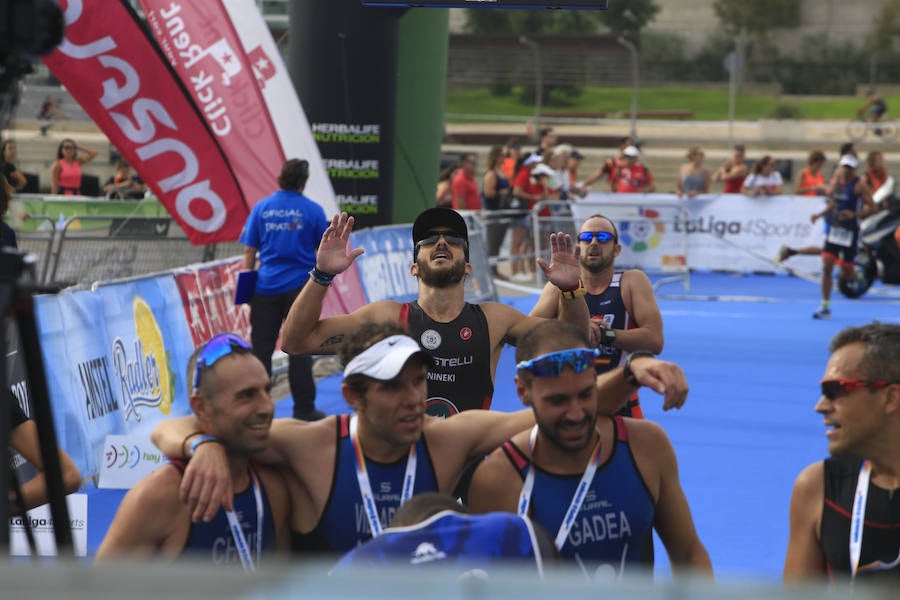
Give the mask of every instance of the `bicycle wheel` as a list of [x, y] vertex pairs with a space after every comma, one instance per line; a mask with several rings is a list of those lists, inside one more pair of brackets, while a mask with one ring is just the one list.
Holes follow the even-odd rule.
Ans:
[[857, 142], [860, 141], [866, 137], [868, 126], [867, 122], [865, 120], [854, 118], [849, 121], [846, 126], [846, 132], [851, 141]]
[[893, 141], [897, 135], [897, 125], [896, 121], [889, 119], [876, 123], [873, 127], [876, 134], [884, 141]]

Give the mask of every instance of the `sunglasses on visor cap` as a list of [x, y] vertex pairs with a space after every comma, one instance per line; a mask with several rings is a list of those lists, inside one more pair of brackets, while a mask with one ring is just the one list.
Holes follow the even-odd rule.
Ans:
[[539, 377], [553, 377], [561, 375], [564, 367], [569, 366], [576, 374], [594, 366], [600, 354], [599, 349], [578, 348], [558, 351], [542, 355], [526, 361], [519, 362], [516, 366], [517, 370], [526, 370]]
[[466, 241], [465, 238], [455, 235], [451, 232], [438, 231], [436, 232], [429, 232], [429, 236], [424, 238], [417, 242], [416, 247], [428, 246], [436, 244], [443, 235], [445, 241], [449, 244], [462, 247], [466, 245]]
[[215, 336], [206, 342], [202, 347], [197, 357], [193, 385], [193, 391], [199, 389], [201, 373], [203, 368], [212, 366], [220, 359], [232, 353], [235, 348], [239, 348], [249, 351], [253, 348], [243, 338], [233, 333], [223, 333]]
[[821, 390], [822, 395], [828, 399], [833, 400], [857, 389], [863, 387], [873, 390], [879, 389], [890, 385], [890, 382], [884, 381], [866, 381], [850, 379], [834, 379], [830, 380], [824, 380], [820, 382]]
[[597, 242], [602, 244], [610, 241], [614, 239], [614, 235], [610, 232], [598, 231], [595, 232], [587, 231], [579, 234], [578, 239], [583, 242], [590, 243], [596, 238]]

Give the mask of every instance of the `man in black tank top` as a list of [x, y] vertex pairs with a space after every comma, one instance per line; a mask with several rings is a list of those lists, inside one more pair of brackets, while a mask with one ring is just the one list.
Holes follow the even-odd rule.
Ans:
[[[347, 315], [319, 319], [324, 298], [333, 276], [346, 271], [364, 250], [347, 248], [354, 220], [345, 213], [335, 215], [320, 244], [311, 280], [315, 285], [305, 286], [293, 305], [283, 327], [283, 349], [290, 354], [335, 353], [346, 337], [367, 322], [392, 322], [409, 328], [410, 335], [435, 357], [435, 368], [428, 381], [429, 413], [438, 416], [450, 416], [464, 410], [490, 408], [496, 367], [505, 344], [511, 344], [540, 321], [500, 302], [486, 302], [476, 306], [465, 302], [464, 282], [472, 267], [469, 262], [468, 229], [464, 218], [453, 209], [431, 208], [420, 214], [412, 228], [414, 248], [410, 273], [418, 279], [418, 299], [408, 304], [387, 300], [370, 303]], [[586, 304], [578, 293], [580, 272], [576, 247], [569, 235], [555, 234], [551, 236], [551, 259], [549, 264], [540, 257], [537, 262], [560, 299], [559, 318], [588, 330], [590, 322]]]
[[[579, 235], [581, 278], [587, 293], [586, 300], [591, 316], [592, 337], [601, 353], [596, 369], [598, 374], [611, 370], [622, 364], [629, 354], [636, 351], [647, 351], [657, 355], [662, 351], [664, 342], [662, 317], [649, 278], [640, 270], [615, 271], [614, 261], [621, 251], [615, 224], [607, 217], [597, 214], [588, 218], [582, 226]], [[558, 294], [546, 286], [540, 298], [530, 313], [533, 317], [556, 318], [558, 311]], [[634, 418], [644, 418], [636, 393], [617, 414]]]
[[822, 394], [814, 409], [824, 417], [830, 459], [807, 466], [798, 476], [793, 489], [790, 510], [790, 535], [784, 569], [784, 580], [799, 580], [827, 576], [833, 581], [880, 582], [887, 580], [894, 586], [900, 581], [900, 420], [900, 325], [874, 322], [865, 326], [844, 328], [831, 340], [831, 355], [821, 382]]

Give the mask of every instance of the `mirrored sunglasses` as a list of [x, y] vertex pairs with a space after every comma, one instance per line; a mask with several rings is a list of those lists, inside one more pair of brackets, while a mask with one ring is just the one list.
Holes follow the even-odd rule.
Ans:
[[830, 400], [834, 400], [859, 388], [865, 387], [871, 390], [879, 389], [890, 385], [890, 382], [884, 381], [866, 381], [851, 379], [833, 379], [829, 380], [824, 380], [820, 382], [821, 390], [822, 395]]
[[600, 354], [599, 349], [577, 348], [558, 351], [539, 356], [529, 360], [520, 362], [516, 366], [517, 370], [526, 370], [539, 377], [553, 377], [561, 375], [564, 367], [568, 366], [575, 374], [580, 373], [594, 366]]
[[455, 235], [450, 232], [436, 232], [420, 240], [416, 245], [417, 248], [424, 246], [428, 246], [436, 244], [442, 236], [447, 244], [463, 247], [467, 244], [465, 238]]
[[579, 233], [578, 238], [582, 242], [591, 243], [595, 238], [600, 244], [606, 243], [614, 239], [614, 235], [612, 233], [601, 231], [592, 232], [590, 231]]
[[203, 368], [211, 367], [220, 359], [230, 354], [237, 348], [249, 351], [252, 349], [249, 343], [235, 333], [223, 333], [215, 336], [206, 342], [203, 346], [197, 358], [193, 384], [193, 390], [199, 389], [201, 375]]

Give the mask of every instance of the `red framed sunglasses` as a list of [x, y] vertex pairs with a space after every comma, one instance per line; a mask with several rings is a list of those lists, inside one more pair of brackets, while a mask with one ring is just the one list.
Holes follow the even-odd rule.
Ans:
[[830, 400], [834, 400], [839, 397], [863, 387], [873, 390], [879, 389], [888, 386], [892, 382], [882, 381], [867, 381], [851, 379], [832, 379], [820, 381], [822, 395]]

